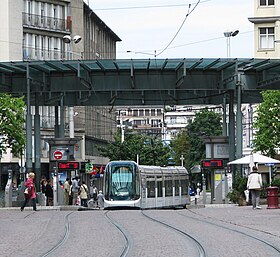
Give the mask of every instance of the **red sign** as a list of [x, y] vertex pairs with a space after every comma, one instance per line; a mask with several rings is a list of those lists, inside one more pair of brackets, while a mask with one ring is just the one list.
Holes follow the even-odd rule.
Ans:
[[58, 160], [62, 159], [63, 155], [63, 153], [61, 151], [57, 150], [53, 153], [54, 159]]
[[75, 169], [79, 169], [80, 167], [80, 163], [78, 162], [58, 162], [58, 169], [63, 170]]
[[214, 159], [210, 160], [203, 160], [202, 163], [202, 167], [207, 168], [223, 168], [224, 166], [223, 164], [223, 160], [219, 159]]

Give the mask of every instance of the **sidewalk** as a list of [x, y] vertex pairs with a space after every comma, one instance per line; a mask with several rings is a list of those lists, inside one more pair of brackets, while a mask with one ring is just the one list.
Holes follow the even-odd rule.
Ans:
[[237, 204], [230, 203], [226, 204], [222, 203], [221, 204], [211, 203], [211, 194], [210, 192], [206, 192], [206, 198], [205, 203], [204, 205], [203, 192], [201, 192], [199, 196], [191, 196], [190, 199], [190, 205], [186, 207], [189, 208], [197, 208], [214, 207], [222, 207], [237, 206]]

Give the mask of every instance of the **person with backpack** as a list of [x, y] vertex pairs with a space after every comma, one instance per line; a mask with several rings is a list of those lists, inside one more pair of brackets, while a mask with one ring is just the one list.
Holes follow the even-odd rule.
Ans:
[[85, 182], [83, 180], [82, 183], [80, 187], [80, 192], [81, 206], [86, 207], [88, 207], [87, 200], [88, 202], [88, 188]]

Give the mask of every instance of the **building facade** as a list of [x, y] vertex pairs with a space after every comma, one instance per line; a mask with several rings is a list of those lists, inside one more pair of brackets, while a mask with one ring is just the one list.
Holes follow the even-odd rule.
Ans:
[[[116, 43], [121, 40], [89, 7], [83, 0], [1, 0], [0, 19], [1, 23], [0, 32], [0, 61], [54, 60], [93, 59], [116, 59]], [[109, 113], [109, 108], [105, 107], [81, 106], [75, 106], [71, 113], [68, 107], [58, 107], [63, 109], [64, 115], [65, 137], [70, 137], [70, 119], [74, 120], [74, 130], [75, 136], [82, 139], [76, 147], [77, 151], [76, 155], [79, 161], [83, 162], [94, 161], [97, 166], [104, 165], [108, 162], [107, 158], [99, 156], [96, 145], [105, 143], [112, 140], [116, 128], [115, 115], [114, 111]], [[49, 151], [48, 138], [53, 138], [56, 136], [54, 128], [55, 124], [55, 113], [56, 111], [54, 106], [39, 106], [41, 134], [41, 167], [43, 176], [48, 173]], [[0, 180], [2, 188], [5, 184], [9, 168], [17, 173], [19, 170], [18, 160], [9, 152], [1, 158]], [[65, 36], [69, 37], [71, 42], [66, 42]], [[35, 107], [32, 107], [32, 117], [35, 113]]]
[[270, 58], [280, 58], [280, 5], [279, 1], [273, 0], [254, 0], [254, 17], [250, 17], [248, 20], [254, 24], [254, 58], [263, 58], [265, 59]]

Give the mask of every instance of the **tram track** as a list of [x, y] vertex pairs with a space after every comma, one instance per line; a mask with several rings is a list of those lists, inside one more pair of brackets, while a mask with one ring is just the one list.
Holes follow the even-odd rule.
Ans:
[[201, 257], [207, 257], [207, 256], [206, 252], [204, 248], [200, 243], [199, 241], [194, 238], [194, 237], [187, 233], [173, 226], [162, 221], [156, 219], [148, 215], [142, 210], [141, 211], [142, 215], [151, 220], [154, 222], [158, 223], [165, 226], [166, 227], [185, 237], [193, 243], [196, 247], [198, 252], [198, 256]]
[[56, 243], [53, 247], [42, 255], [41, 256], [41, 257], [45, 257], [50, 256], [60, 248], [64, 245], [68, 238], [70, 233], [70, 227], [69, 216], [75, 212], [70, 212], [65, 216], [64, 223], [65, 230], [64, 235], [61, 240]]
[[125, 229], [120, 226], [115, 220], [110, 217], [109, 217], [108, 213], [112, 212], [110, 211], [106, 211], [105, 214], [105, 216], [111, 224], [117, 228], [121, 233], [122, 234], [125, 241], [125, 244], [123, 249], [119, 257], [124, 257], [128, 256], [130, 250], [132, 245], [132, 241], [129, 236]]
[[[196, 213], [190, 210], [187, 210], [190, 212], [203, 218], [203, 219], [202, 219], [195, 217], [185, 215], [181, 213], [176, 212], [176, 214], [190, 219], [208, 224], [224, 229], [237, 233], [242, 234], [242, 235], [253, 239], [271, 248], [277, 252], [278, 254], [279, 257], [280, 255], [280, 248], [279, 248], [275, 246], [271, 243], [261, 238], [254, 235], [252, 235], [243, 231], [241, 231], [237, 229], [231, 228], [225, 225], [220, 224], [207, 220], [205, 220], [206, 217], [202, 215]], [[221, 222], [232, 225], [238, 226], [244, 229], [249, 229], [254, 231], [259, 232], [265, 233], [269, 235], [273, 235], [264, 231], [254, 229], [239, 225], [234, 223], [234, 224], [217, 219], [216, 220], [216, 221]], [[211, 219], [213, 220], [212, 216]], [[274, 235], [274, 236], [279, 237], [275, 235]]]

